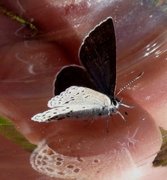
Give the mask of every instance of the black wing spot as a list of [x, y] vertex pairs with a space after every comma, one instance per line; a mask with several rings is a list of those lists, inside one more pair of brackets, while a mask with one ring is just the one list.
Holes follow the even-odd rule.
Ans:
[[66, 101], [65, 104], [67, 104], [71, 101]]

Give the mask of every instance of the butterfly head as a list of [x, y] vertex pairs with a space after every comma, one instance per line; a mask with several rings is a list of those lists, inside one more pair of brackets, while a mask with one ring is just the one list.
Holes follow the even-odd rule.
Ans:
[[120, 100], [114, 97], [114, 98], [109, 99], [111, 100], [111, 104], [109, 108], [109, 115], [116, 114], [120, 115], [120, 116], [124, 121], [125, 119], [123, 115], [119, 110], [120, 106], [124, 106], [123, 107], [132, 109], [134, 106], [130, 106], [126, 104], [122, 103], [122, 100]]
[[120, 100], [114, 97], [115, 98], [111, 98], [110, 112], [112, 115], [112, 113], [116, 113], [118, 110], [121, 103]]

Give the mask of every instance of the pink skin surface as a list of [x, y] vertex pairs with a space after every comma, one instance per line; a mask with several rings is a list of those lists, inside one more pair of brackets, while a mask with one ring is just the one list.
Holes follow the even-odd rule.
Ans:
[[[0, 23], [4, 25], [0, 27], [0, 64], [1, 68], [0, 75], [0, 113], [12, 120], [18, 130], [32, 143], [37, 144], [45, 138], [48, 145], [57, 152], [69, 156], [78, 156], [83, 157], [101, 154], [105, 154], [106, 159], [111, 155], [110, 151], [117, 152], [112, 154], [114, 161], [106, 169], [106, 173], [101, 173], [101, 179], [107, 179], [108, 175], [112, 179], [121, 179], [123, 174], [133, 179], [138, 178], [143, 180], [146, 176], [148, 180], [153, 178], [156, 173], [163, 177], [167, 175], [159, 168], [155, 169], [151, 168], [151, 164], [161, 145], [161, 136], [158, 126], [166, 128], [167, 106], [166, 94], [167, 88], [167, 78], [166, 74], [167, 64], [167, 55], [166, 51], [167, 41], [167, 34], [166, 30], [167, 20], [162, 5], [142, 4], [141, 1], [133, 1], [128, 0], [120, 1], [99, 1], [95, 3], [94, 1], [60, 1], [38, 0], [34, 1], [28, 0], [21, 1], [17, 0], [12, 1], [6, 0], [2, 0], [5, 7], [22, 16], [34, 20], [34, 24], [38, 27], [39, 34], [33, 38], [29, 39], [24, 39], [24, 32], [18, 30], [21, 25], [13, 21], [8, 17], [0, 14]], [[117, 91], [144, 71], [143, 76], [118, 96], [125, 103], [135, 107], [131, 109], [123, 108], [120, 109], [123, 115], [125, 111], [129, 114], [125, 116], [126, 122], [121, 119], [118, 115], [92, 121], [92, 119], [84, 121], [72, 120], [70, 121], [66, 120], [57, 122], [40, 124], [31, 121], [32, 115], [47, 110], [47, 102], [53, 95], [53, 82], [57, 72], [65, 65], [74, 64], [79, 64], [78, 51], [80, 45], [83, 39], [93, 27], [108, 16], [112, 16], [114, 21], [117, 43]], [[109, 133], [106, 133], [106, 119], [109, 118]], [[88, 169], [88, 174], [91, 174], [91, 169]], [[120, 157], [118, 161], [116, 154]]]
[[[24, 150], [17, 145], [12, 143], [12, 142], [0, 135], [0, 141], [2, 146], [3, 144], [3, 148], [0, 147], [1, 154], [0, 156], [1, 160], [0, 165], [1, 173], [0, 178], [4, 180], [10, 179], [12, 177], [14, 180], [19, 179], [24, 179], [26, 173], [26, 178], [29, 179], [36, 179], [40, 177], [38, 173], [36, 171], [32, 171], [32, 169], [29, 163], [29, 153], [24, 151]], [[46, 179], [44, 180], [48, 180], [50, 179]], [[46, 178], [48, 177], [43, 176]], [[20, 171], [21, 173], [18, 172]], [[9, 164], [10, 162], [10, 166]], [[41, 176], [42, 178], [42, 175]]]

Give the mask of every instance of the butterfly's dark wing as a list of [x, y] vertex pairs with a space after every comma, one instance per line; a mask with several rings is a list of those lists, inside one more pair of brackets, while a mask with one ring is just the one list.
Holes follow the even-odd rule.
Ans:
[[78, 86], [87, 87], [95, 90], [96, 89], [88, 74], [86, 70], [80, 66], [72, 65], [71, 66], [67, 66], [61, 69], [59, 73], [57, 74], [56, 79], [54, 85], [54, 95], [57, 95], [66, 90], [68, 87], [73, 86]]
[[111, 97], [115, 96], [114, 95], [116, 79], [116, 44], [114, 27], [112, 18], [106, 18], [108, 19], [104, 21], [94, 28], [85, 39], [82, 45], [81, 46], [79, 54], [81, 62], [86, 69], [89, 74], [94, 82], [97, 88], [97, 90]]

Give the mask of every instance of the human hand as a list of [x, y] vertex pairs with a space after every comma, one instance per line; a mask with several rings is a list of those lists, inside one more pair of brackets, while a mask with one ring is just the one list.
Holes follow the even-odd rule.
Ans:
[[[111, 3], [95, 3], [91, 2], [90, 7], [87, 2], [82, 1], [78, 4], [67, 2], [58, 2], [34, 1], [36, 2], [26, 1], [23, 2], [17, 1], [10, 2], [4, 1], [5, 6], [10, 7], [12, 10], [29, 18], [34, 17], [34, 22], [38, 28], [38, 34], [30, 39], [25, 40], [23, 32], [19, 31], [20, 25], [14, 22], [9, 18], [1, 16], [1, 20], [4, 24], [3, 34], [1, 44], [1, 76], [1, 113], [12, 119], [20, 131], [32, 142], [38, 144], [41, 140], [45, 139], [47, 144], [53, 149], [60, 154], [77, 157], [89, 157], [91, 161], [97, 156], [100, 160], [99, 166], [104, 168], [97, 174], [104, 179], [108, 177], [115, 178], [122, 178], [119, 172], [123, 172], [128, 177], [137, 177], [142, 176], [145, 171], [144, 167], [140, 171], [138, 167], [142, 160], [146, 163], [151, 163], [155, 156], [147, 157], [159, 151], [161, 143], [160, 132], [158, 126], [166, 127], [165, 120], [163, 122], [162, 113], [166, 107], [164, 100], [166, 83], [159, 83], [164, 81], [165, 61], [157, 61], [165, 58], [164, 44], [157, 38], [161, 38], [165, 32], [164, 18], [159, 10], [142, 6], [138, 3], [130, 4], [129, 1]], [[135, 106], [133, 109], [129, 109], [127, 119], [124, 123], [120, 117], [111, 117], [108, 134], [105, 130], [105, 121], [97, 120], [91, 124], [85, 126], [85, 122], [65, 121], [45, 124], [35, 123], [31, 121], [31, 116], [46, 109], [47, 102], [52, 96], [52, 85], [56, 74], [62, 66], [75, 63], [79, 64], [77, 57], [78, 50], [83, 38], [95, 25], [108, 16], [112, 16], [114, 20], [117, 42], [117, 89], [121, 88], [141, 72], [144, 72], [144, 76], [129, 89], [123, 92], [120, 96], [126, 102]], [[96, 171], [83, 163], [84, 173], [88, 174], [93, 178], [97, 177]], [[132, 15], [127, 14], [136, 7], [136, 11], [132, 11]], [[150, 15], [157, 17], [156, 21]], [[150, 78], [155, 78], [150, 84]], [[163, 66], [158, 64], [163, 62]], [[157, 66], [159, 70], [157, 74]], [[154, 28], [159, 25], [157, 29]]]

